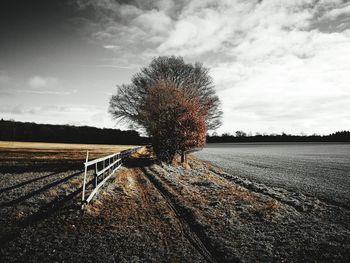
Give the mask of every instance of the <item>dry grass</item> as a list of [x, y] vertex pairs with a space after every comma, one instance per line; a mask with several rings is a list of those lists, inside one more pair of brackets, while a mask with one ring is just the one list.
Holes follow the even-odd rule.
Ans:
[[135, 152], [131, 155], [129, 157], [130, 159], [147, 158], [154, 158], [154, 155], [151, 149], [146, 147], [144, 147]]
[[0, 141], [0, 159], [22, 159], [47, 160], [84, 160], [86, 156], [86, 152], [89, 151], [89, 159], [92, 159], [124, 150], [132, 148], [137, 146], [127, 145], [110, 145], [88, 144], [76, 144], [54, 143], [28, 142], [20, 142]]

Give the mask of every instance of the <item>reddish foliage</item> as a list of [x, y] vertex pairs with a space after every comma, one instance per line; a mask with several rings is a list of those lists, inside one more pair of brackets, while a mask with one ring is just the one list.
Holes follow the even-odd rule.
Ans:
[[139, 128], [144, 130], [152, 139], [152, 145], [159, 160], [170, 162], [172, 161], [176, 152], [183, 152], [191, 148], [205, 145], [207, 129], [214, 130], [220, 126], [222, 113], [220, 101], [215, 92], [213, 81], [209, 74], [209, 69], [204, 67], [201, 63], [185, 63], [184, 58], [171, 56], [172, 57], [160, 57], [154, 58], [148, 67], [142, 68], [140, 72], [136, 74], [132, 77], [131, 84], [118, 86], [118, 94], [111, 96], [109, 111], [115, 119], [119, 121], [123, 120], [130, 124], [134, 128]]
[[208, 112], [208, 107], [199, 102], [199, 98], [193, 97], [186, 93], [186, 91], [167, 81], [159, 81], [157, 84], [150, 87], [149, 93], [146, 99], [142, 112], [144, 119], [152, 125], [148, 128], [153, 136], [155, 152], [160, 159], [164, 161], [171, 161], [177, 151], [185, 151], [194, 147], [199, 147], [205, 144], [207, 128], [205, 122]]

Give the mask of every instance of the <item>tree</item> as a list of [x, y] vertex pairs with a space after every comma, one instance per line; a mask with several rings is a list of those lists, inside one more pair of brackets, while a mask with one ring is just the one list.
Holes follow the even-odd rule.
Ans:
[[243, 131], [236, 131], [235, 133], [236, 137], [245, 137], [248, 135]]
[[111, 97], [109, 111], [116, 120], [122, 120], [126, 121], [135, 127], [144, 129], [151, 138], [154, 150], [158, 158], [162, 161], [171, 162], [177, 152], [184, 154], [187, 150], [194, 147], [203, 146], [205, 143], [207, 129], [211, 130], [216, 128], [221, 125], [221, 117], [220, 102], [215, 93], [212, 79], [208, 73], [208, 69], [204, 67], [200, 63], [190, 64], [185, 63], [181, 57], [175, 57], [159, 57], [154, 59], [149, 66], [144, 68], [132, 78], [131, 84], [118, 86], [118, 90], [117, 94]]
[[205, 142], [207, 128], [204, 120], [208, 113], [207, 107], [201, 107], [199, 99], [190, 97], [182, 90], [177, 87], [172, 83], [161, 81], [149, 89], [149, 95], [146, 99], [144, 105], [144, 109], [141, 113], [142, 117], [148, 124], [148, 132], [152, 135], [152, 139], [154, 149], [157, 154], [158, 158], [164, 161], [171, 161], [178, 150], [182, 153], [182, 159], [184, 159], [184, 153], [188, 150], [194, 147], [203, 146]]

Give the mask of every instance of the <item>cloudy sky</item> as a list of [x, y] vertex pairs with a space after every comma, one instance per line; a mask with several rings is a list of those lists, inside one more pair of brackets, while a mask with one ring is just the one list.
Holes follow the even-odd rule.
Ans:
[[322, 134], [350, 128], [350, 2], [342, 0], [194, 0], [123, 0], [55, 0], [47, 1], [5, 0], [0, 4], [0, 118], [43, 123], [53, 123], [96, 126], [101, 127], [121, 127], [113, 122], [107, 112], [109, 96], [116, 92], [116, 85], [129, 82], [132, 75], [149, 63], [153, 57], [161, 55], [181, 55], [189, 62], [199, 61], [209, 68], [223, 105], [224, 123], [218, 132], [233, 132], [237, 130], [252, 132], [307, 134], [316, 133]]

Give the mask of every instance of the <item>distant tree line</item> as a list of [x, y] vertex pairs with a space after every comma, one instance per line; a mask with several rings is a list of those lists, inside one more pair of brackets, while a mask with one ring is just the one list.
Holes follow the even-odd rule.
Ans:
[[[133, 130], [124, 131], [117, 129], [102, 129], [93, 127], [85, 126], [57, 125], [41, 124], [0, 119], [0, 141], [21, 141], [44, 142], [71, 143], [111, 144], [147, 144], [151, 142], [149, 138], [140, 136], [138, 132]], [[292, 135], [283, 133], [281, 134], [258, 134], [254, 135], [248, 134], [242, 131], [237, 131], [234, 135], [227, 133], [220, 135], [206, 135], [207, 143], [219, 143], [242, 142], [350, 142], [350, 131], [340, 131], [327, 135]]]
[[148, 138], [141, 137], [137, 131], [131, 130], [124, 131], [117, 129], [102, 129], [93, 127], [85, 126], [58, 125], [40, 124], [0, 119], [0, 140], [5, 141], [21, 141], [44, 142], [69, 143], [79, 143], [102, 144], [142, 144], [147, 143]]
[[211, 136], [207, 135], [207, 143], [219, 143], [242, 142], [350, 142], [350, 131], [340, 131], [327, 135], [293, 135], [284, 133], [280, 134], [272, 134], [268, 135], [264, 134], [249, 135], [242, 131], [238, 131], [233, 135], [225, 133], [220, 136], [216, 135], [215, 134]]

